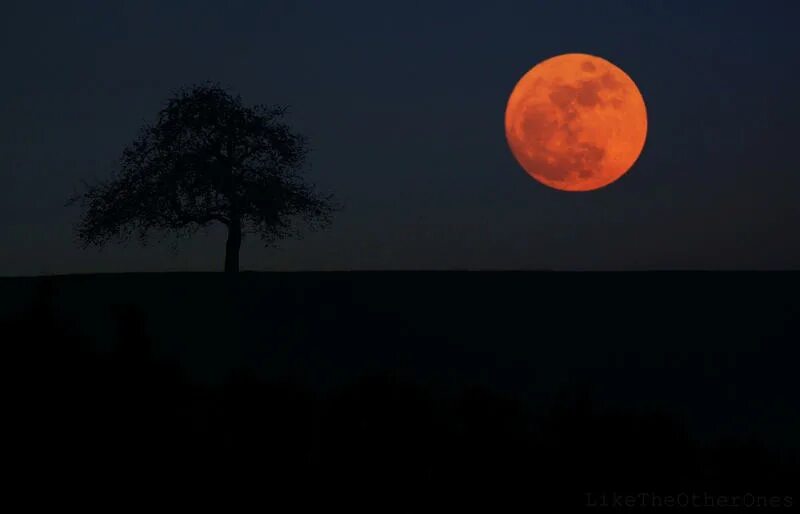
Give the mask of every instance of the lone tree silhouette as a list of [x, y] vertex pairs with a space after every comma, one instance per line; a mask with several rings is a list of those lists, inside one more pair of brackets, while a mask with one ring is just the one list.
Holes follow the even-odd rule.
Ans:
[[83, 203], [84, 212], [76, 228], [78, 238], [84, 248], [137, 237], [145, 244], [154, 233], [170, 232], [180, 236], [190, 236], [199, 229], [214, 223], [224, 224], [228, 231], [224, 268], [226, 272], [238, 272], [240, 250], [243, 233], [257, 233], [267, 245], [284, 238], [299, 235], [301, 226], [314, 230], [328, 225], [335, 207], [330, 196], [321, 195], [299, 177], [309, 150], [306, 137], [294, 132], [283, 120], [285, 107], [245, 106], [238, 95], [232, 95], [217, 85], [198, 85], [178, 91], [160, 112], [155, 124], [145, 126], [135, 141], [124, 150], [117, 175], [113, 179], [86, 186], [86, 190], [69, 201]]

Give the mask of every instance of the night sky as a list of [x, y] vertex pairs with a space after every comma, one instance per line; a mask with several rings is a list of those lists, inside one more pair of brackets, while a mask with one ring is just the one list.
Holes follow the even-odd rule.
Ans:
[[[0, 185], [0, 275], [128, 271], [221, 270], [225, 235], [221, 228], [176, 246], [110, 246], [102, 251], [78, 249], [71, 230], [79, 209], [63, 205], [84, 179], [109, 176], [120, 153], [177, 87], [213, 80], [241, 95], [246, 103], [289, 104], [291, 124], [311, 138], [313, 150], [308, 178], [345, 204], [330, 229], [265, 250], [254, 237], [242, 250], [243, 270], [426, 269], [752, 269], [799, 268], [800, 262], [800, 171], [797, 164], [800, 110], [800, 39], [795, 32], [800, 6], [796, 1], [675, 0], [621, 1], [420, 2], [139, 0], [133, 1], [17, 1], [5, 2], [0, 19]], [[540, 60], [569, 51], [596, 54], [618, 65], [636, 81], [648, 106], [649, 132], [644, 152], [632, 170], [612, 186], [590, 193], [564, 193], [547, 188], [525, 174], [508, 150], [502, 125], [506, 101], [517, 80]]]

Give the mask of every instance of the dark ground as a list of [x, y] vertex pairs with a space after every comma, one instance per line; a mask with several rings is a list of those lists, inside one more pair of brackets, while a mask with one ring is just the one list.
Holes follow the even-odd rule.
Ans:
[[34, 498], [67, 494], [86, 500], [114, 491], [117, 504], [151, 497], [164, 490], [183, 504], [221, 495], [228, 502], [248, 497], [268, 507], [290, 497], [296, 512], [312, 506], [375, 512], [561, 512], [586, 503], [586, 492], [793, 495], [799, 482], [800, 411], [797, 344], [800, 337], [800, 273], [669, 272], [647, 273], [429, 272], [356, 272], [348, 273], [245, 273], [233, 279], [220, 274], [140, 274], [0, 279], [0, 314], [5, 354], [2, 361], [10, 395], [6, 409], [15, 476]]

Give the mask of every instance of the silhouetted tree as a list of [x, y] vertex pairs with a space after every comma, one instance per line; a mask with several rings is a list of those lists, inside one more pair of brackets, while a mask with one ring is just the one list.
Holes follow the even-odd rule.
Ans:
[[86, 209], [77, 227], [77, 235], [83, 246], [101, 246], [113, 239], [122, 240], [137, 236], [144, 243], [155, 232], [187, 236], [213, 223], [223, 223], [228, 229], [225, 262], [225, 272], [238, 272], [239, 254], [243, 233], [257, 233], [267, 244], [299, 234], [300, 223], [311, 229], [327, 225], [335, 208], [330, 197], [319, 194], [299, 176], [309, 149], [306, 138], [292, 130], [283, 120], [285, 107], [244, 106], [240, 97], [214, 85], [202, 85], [180, 90], [160, 112], [155, 124], [145, 126], [135, 141], [124, 150], [117, 177], [90, 186], [70, 202], [81, 201]]

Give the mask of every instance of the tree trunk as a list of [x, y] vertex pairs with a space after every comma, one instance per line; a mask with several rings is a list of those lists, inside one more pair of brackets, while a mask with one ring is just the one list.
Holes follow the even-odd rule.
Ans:
[[226, 244], [225, 267], [225, 273], [239, 273], [239, 257], [242, 238], [241, 223], [239, 219], [233, 219], [228, 227], [228, 235]]

